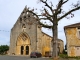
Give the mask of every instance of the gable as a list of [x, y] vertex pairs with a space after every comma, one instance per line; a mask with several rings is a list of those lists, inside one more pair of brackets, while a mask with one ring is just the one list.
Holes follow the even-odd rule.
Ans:
[[14, 25], [13, 28], [17, 25], [20, 26], [20, 25], [25, 28], [25, 25], [31, 25], [36, 24], [37, 26], [38, 23], [35, 17], [34, 16], [34, 15], [27, 11], [28, 9], [29, 8], [25, 7], [22, 12], [21, 14]]

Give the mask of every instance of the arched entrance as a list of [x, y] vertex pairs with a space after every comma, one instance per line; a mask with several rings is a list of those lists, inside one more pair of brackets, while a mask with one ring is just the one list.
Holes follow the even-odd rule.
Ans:
[[29, 52], [30, 48], [30, 40], [27, 34], [25, 33], [21, 33], [18, 37], [18, 38], [16, 46], [16, 55], [29, 55], [30, 51]]

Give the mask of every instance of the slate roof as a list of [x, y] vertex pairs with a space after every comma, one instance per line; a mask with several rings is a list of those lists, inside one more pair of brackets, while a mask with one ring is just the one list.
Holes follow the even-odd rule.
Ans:
[[[53, 37], [43, 32], [42, 33], [52, 38]], [[59, 39], [58, 40], [58, 41], [62, 41], [63, 43], [63, 40]]]
[[52, 38], [53, 37], [43, 32], [42, 33]]
[[67, 28], [69, 28], [80, 27], [80, 22], [78, 23], [77, 23], [65, 26], [64, 29]]

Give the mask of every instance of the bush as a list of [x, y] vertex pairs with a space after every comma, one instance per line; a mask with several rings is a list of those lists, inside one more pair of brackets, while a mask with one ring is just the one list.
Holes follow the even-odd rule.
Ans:
[[7, 54], [8, 49], [9, 51], [9, 46], [7, 45], [1, 45], [0, 48], [0, 54], [2, 55]]

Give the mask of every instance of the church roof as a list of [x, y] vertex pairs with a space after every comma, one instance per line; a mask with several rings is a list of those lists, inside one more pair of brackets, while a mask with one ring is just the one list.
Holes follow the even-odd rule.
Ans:
[[[42, 33], [52, 38], [53, 37], [43, 32]], [[58, 41], [62, 41], [63, 43], [63, 40], [59, 39], [58, 40]]]
[[52, 38], [53, 37], [43, 32], [42, 33]]

